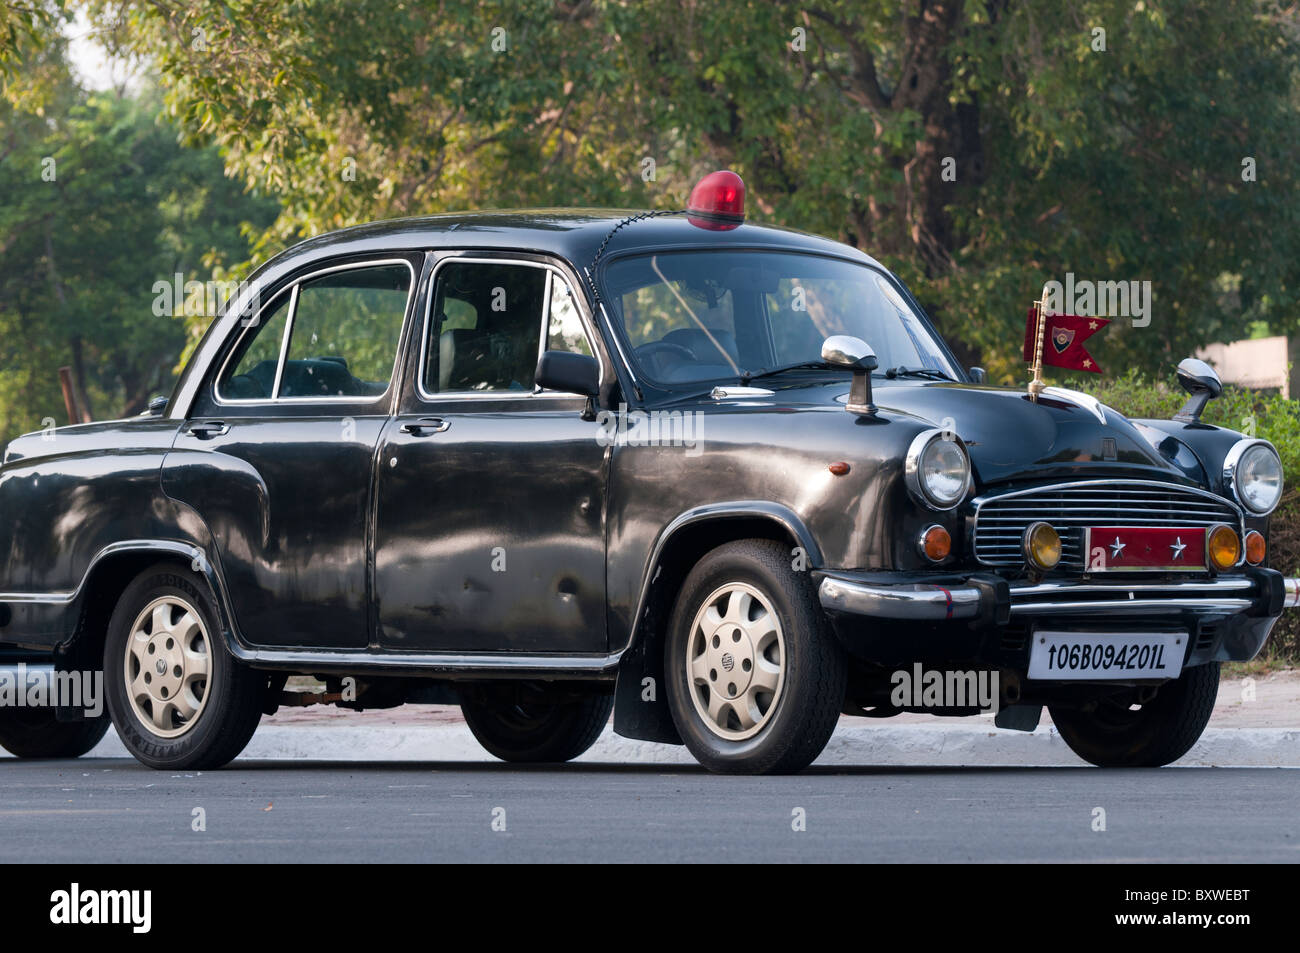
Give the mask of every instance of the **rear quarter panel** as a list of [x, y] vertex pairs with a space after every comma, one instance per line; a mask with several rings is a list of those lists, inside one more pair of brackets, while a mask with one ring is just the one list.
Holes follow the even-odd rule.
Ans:
[[178, 422], [157, 418], [140, 418], [60, 429], [19, 438], [11, 443], [0, 471], [0, 599], [10, 606], [12, 618], [0, 632], [0, 641], [53, 646], [73, 632], [77, 607], [73, 599], [97, 555], [113, 544], [133, 539], [177, 538], [175, 507], [161, 493], [160, 467], [178, 428]]

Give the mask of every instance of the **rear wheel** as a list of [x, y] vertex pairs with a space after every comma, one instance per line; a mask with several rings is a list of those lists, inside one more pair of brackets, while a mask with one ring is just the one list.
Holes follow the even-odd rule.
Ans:
[[214, 769], [237, 757], [250, 740], [260, 719], [268, 679], [265, 675], [239, 665], [224, 646], [214, 600], [204, 579], [162, 564], [142, 573], [126, 588], [111, 618], [105, 642], [104, 668], [110, 714], [125, 747], [146, 766], [168, 769]]
[[713, 771], [750, 774], [798, 772], [818, 756], [831, 736], [843, 706], [846, 687], [846, 665], [842, 650], [828, 626], [808, 573], [794, 571], [787, 547], [768, 540], [746, 540], [717, 547], [697, 564], [684, 582], [672, 615], [666, 649], [667, 696], [672, 716], [684, 743], [700, 762]]
[[1137, 706], [1111, 699], [1101, 700], [1092, 711], [1050, 707], [1051, 718], [1069, 747], [1083, 759], [1101, 767], [1158, 767], [1176, 761], [1189, 751], [1201, 735], [1213, 711], [1219, 684], [1219, 662], [1186, 669], [1179, 679], [1163, 684], [1150, 701]]
[[50, 759], [75, 758], [87, 753], [104, 737], [111, 723], [107, 715], [75, 722], [58, 722], [52, 709], [0, 709], [0, 746], [18, 758], [31, 759]]
[[487, 751], [503, 761], [519, 763], [565, 762], [579, 756], [593, 745], [607, 723], [614, 704], [613, 696], [604, 694], [575, 695], [558, 686], [510, 682], [480, 687], [468, 691], [462, 702], [462, 712], [472, 733]]

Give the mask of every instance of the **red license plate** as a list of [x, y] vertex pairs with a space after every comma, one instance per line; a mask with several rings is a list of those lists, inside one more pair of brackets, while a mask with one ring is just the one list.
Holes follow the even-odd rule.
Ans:
[[1086, 564], [1089, 572], [1180, 571], [1202, 571], [1206, 568], [1205, 549], [1206, 530], [1202, 528], [1093, 527], [1085, 530]]

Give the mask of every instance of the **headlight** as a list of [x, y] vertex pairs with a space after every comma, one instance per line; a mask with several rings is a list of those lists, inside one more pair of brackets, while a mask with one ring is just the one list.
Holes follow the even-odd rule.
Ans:
[[964, 447], [956, 438], [946, 437], [940, 430], [928, 430], [918, 435], [910, 445], [905, 464], [905, 479], [909, 492], [919, 502], [928, 507], [940, 510], [949, 510], [958, 505], [966, 495], [970, 482], [970, 464]]
[[1226, 456], [1223, 469], [1223, 480], [1239, 503], [1254, 515], [1264, 515], [1272, 512], [1280, 500], [1283, 490], [1283, 475], [1279, 455], [1268, 441], [1246, 438], [1235, 443]]

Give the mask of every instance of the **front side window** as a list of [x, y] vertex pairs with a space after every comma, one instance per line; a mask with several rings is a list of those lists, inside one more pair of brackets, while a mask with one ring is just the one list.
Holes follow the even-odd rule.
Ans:
[[592, 352], [573, 293], [566, 281], [552, 273], [549, 300], [547, 350], [565, 351], [592, 356]]
[[646, 379], [668, 385], [731, 378], [818, 359], [826, 337], [849, 334], [864, 340], [876, 351], [880, 367], [923, 367], [958, 376], [932, 332], [886, 275], [864, 264], [806, 254], [760, 251], [693, 251], [632, 256], [611, 262], [603, 276], [607, 300], [631, 348], [634, 361]]
[[548, 267], [506, 262], [451, 261], [439, 268], [431, 310], [422, 371], [422, 388], [426, 393], [491, 392], [530, 394], [535, 391], [535, 373], [545, 327], [545, 348], [592, 354], [571, 287]]
[[412, 284], [412, 269], [404, 263], [387, 263], [370, 266], [350, 267], [309, 278], [281, 292], [272, 306], [245, 330], [217, 384], [217, 394], [224, 401], [293, 399], [372, 399], [385, 393], [389, 387]]

